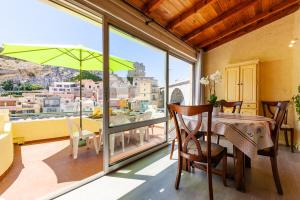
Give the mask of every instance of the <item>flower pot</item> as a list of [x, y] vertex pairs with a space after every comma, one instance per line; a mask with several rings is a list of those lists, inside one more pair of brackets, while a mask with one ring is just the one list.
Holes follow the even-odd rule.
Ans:
[[220, 108], [219, 107], [215, 107], [214, 105], [213, 109], [212, 116], [217, 116], [219, 114], [220, 110]]

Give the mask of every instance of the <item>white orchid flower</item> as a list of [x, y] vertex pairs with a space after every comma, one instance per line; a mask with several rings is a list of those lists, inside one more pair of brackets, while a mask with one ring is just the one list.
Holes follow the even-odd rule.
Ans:
[[200, 83], [206, 86], [207, 85], [209, 84], [209, 80], [208, 77], [203, 77], [200, 79]]

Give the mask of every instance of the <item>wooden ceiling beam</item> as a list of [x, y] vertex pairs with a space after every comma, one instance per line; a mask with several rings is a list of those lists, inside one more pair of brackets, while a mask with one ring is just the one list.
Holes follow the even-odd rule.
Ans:
[[162, 4], [164, 0], [151, 0], [145, 4], [142, 10], [144, 13], [149, 14], [156, 9]]
[[236, 14], [241, 11], [241, 10], [246, 9], [252, 6], [256, 3], [260, 1], [258, 0], [247, 0], [243, 2], [238, 4], [235, 6], [224, 12], [220, 15], [216, 17], [199, 27], [187, 34], [182, 37], [182, 40], [186, 41], [186, 42], [193, 38], [203, 31], [215, 25], [223, 20]]
[[224, 38], [203, 48], [206, 51], [210, 50], [219, 46], [223, 44], [239, 37], [246, 34], [259, 28], [275, 21], [298, 10], [300, 6], [299, 5], [295, 5], [285, 9], [278, 13], [259, 21], [255, 24], [249, 26]]
[[200, 48], [204, 48], [210, 45], [211, 44], [216, 42], [232, 34], [234, 34], [239, 31], [253, 24], [254, 24], [263, 19], [276, 14], [284, 10], [299, 4], [300, 0], [285, 0], [280, 3], [274, 6], [267, 11], [261, 13], [252, 18], [245, 22], [242, 22], [234, 26], [227, 29], [215, 37], [210, 40], [204, 42], [199, 44], [196, 44], [195, 47]]
[[176, 16], [175, 17], [174, 19], [170, 20], [171, 21], [167, 24], [166, 28], [170, 30], [174, 29], [174, 28], [180, 24], [185, 20], [191, 16], [196, 13], [202, 8], [206, 5], [213, 1], [214, 0], [199, 0], [199, 2], [198, 2], [189, 9]]

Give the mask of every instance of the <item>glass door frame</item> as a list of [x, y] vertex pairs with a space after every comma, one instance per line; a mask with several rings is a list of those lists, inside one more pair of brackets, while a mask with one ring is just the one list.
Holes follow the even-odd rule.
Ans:
[[[158, 118], [145, 121], [111, 127], [109, 125], [109, 96], [110, 92], [109, 87], [109, 27], [111, 26], [131, 35], [136, 38], [162, 50], [165, 54], [165, 86], [167, 89], [168, 83], [168, 78], [169, 54], [167, 50], [156, 45], [144, 39], [140, 39], [141, 37], [121, 27], [117, 24], [105, 17], [104, 16], [103, 23], [103, 124], [104, 146], [104, 169], [105, 173], [107, 173], [123, 166], [146, 155], [163, 147], [167, 146], [167, 142], [168, 137], [167, 132], [168, 114], [167, 109], [166, 102], [168, 102], [168, 88], [164, 95], [164, 103], [165, 117]], [[120, 132], [147, 126], [156, 124], [159, 123], [165, 123], [164, 133], [165, 135], [165, 142], [133, 155], [112, 165], [109, 163], [110, 158], [109, 147], [109, 135], [114, 134]]]
[[[195, 77], [196, 71], [196, 65], [195, 63], [188, 60], [178, 55], [173, 53], [169, 53], [168, 56], [172, 56], [178, 59], [188, 63], [191, 65], [192, 69], [191, 68], [192, 72], [192, 76], [190, 77], [192, 82], [191, 84], [192, 86], [192, 105], [195, 105], [195, 100], [196, 92], [195, 94], [196, 86], [196, 75]], [[169, 93], [169, 90], [168, 91]]]

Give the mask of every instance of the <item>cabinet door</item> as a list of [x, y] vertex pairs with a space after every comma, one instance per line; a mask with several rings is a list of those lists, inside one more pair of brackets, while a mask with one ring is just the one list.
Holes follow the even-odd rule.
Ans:
[[250, 65], [245, 65], [240, 67], [240, 98], [243, 102], [244, 103], [256, 103], [257, 97], [256, 89], [257, 91], [256, 85], [257, 87], [256, 80], [257, 80], [256, 75], [256, 65], [254, 64]]
[[225, 100], [230, 101], [238, 101], [239, 99], [239, 68], [238, 66], [236, 67], [229, 67], [225, 69]]
[[252, 116], [257, 114], [257, 110], [255, 109], [241, 109], [241, 114], [244, 115], [251, 115]]

